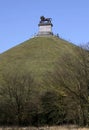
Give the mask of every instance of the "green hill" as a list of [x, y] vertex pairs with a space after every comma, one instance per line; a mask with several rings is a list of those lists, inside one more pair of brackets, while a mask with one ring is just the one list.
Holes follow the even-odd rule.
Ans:
[[31, 73], [34, 77], [34, 78], [40, 82], [42, 80], [44, 73], [46, 73], [48, 71], [52, 71], [54, 67], [55, 62], [65, 53], [70, 52], [71, 55], [76, 55], [76, 46], [62, 39], [60, 39], [56, 37], [36, 37], [31, 39], [30, 39], [18, 45], [19, 46], [14, 47], [7, 51], [1, 54], [0, 57], [1, 64], [0, 65], [0, 72], [5, 71], [7, 68], [11, 70], [12, 69], [13, 71], [16, 67], [17, 65], [18, 71], [20, 71], [24, 70]]
[[[88, 126], [89, 119], [88, 114], [89, 116], [89, 92], [88, 94], [89, 86], [89, 57], [87, 52], [71, 43], [67, 41], [60, 38], [53, 36], [48, 37], [36, 37], [32, 38], [5, 52], [0, 55], [0, 125], [4, 124], [9, 125], [29, 125], [33, 126], [34, 125], [38, 126], [43, 125], [49, 125], [71, 124], [75, 124], [83, 126]], [[10, 110], [10, 115], [9, 113]]]

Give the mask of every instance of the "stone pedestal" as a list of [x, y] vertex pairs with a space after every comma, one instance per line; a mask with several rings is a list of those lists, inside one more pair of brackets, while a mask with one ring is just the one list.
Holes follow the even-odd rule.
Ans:
[[42, 20], [44, 21], [40, 21], [40, 23], [38, 25], [39, 29], [38, 34], [38, 36], [46, 36], [53, 35], [52, 29], [53, 25], [51, 22], [52, 21], [46, 21], [46, 19]]

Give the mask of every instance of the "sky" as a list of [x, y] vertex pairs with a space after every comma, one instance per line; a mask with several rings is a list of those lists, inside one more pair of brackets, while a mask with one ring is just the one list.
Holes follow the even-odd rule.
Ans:
[[58, 34], [60, 35], [58, 36], [73, 43], [77, 45], [84, 44], [89, 42], [89, 0], [0, 0], [0, 53], [2, 53], [11, 48], [29, 39], [38, 33], [38, 24], [40, 20], [40, 16], [51, 17], [52, 19], [53, 26], [52, 30], [55, 35]]

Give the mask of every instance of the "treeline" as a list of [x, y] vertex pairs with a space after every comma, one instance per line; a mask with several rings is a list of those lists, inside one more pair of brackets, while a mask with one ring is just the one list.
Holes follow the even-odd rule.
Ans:
[[[61, 94], [60, 96], [58, 92], [54, 89], [45, 90], [44, 92], [40, 92], [39, 88], [29, 73], [24, 74], [20, 74], [16, 72], [12, 73], [7, 72], [3, 74], [3, 86], [0, 87], [0, 125], [18, 125], [25, 126], [29, 125], [33, 126], [37, 126], [49, 124], [50, 125], [63, 123], [65, 115], [63, 98]], [[37, 86], [37, 90], [36, 88]]]
[[[39, 85], [34, 79], [30, 73], [26, 72], [20, 72], [20, 73], [16, 70], [12, 70], [14, 71], [8, 70], [2, 73], [2, 81], [0, 87], [0, 125], [21, 125], [25, 126], [29, 125], [32, 126], [53, 125], [71, 124], [75, 124], [83, 126], [88, 126], [89, 124], [89, 56], [88, 47], [87, 49], [77, 48], [76, 55], [70, 55], [73, 53], [68, 52], [63, 54], [59, 60], [55, 63], [55, 67], [53, 71], [54, 72], [47, 72], [44, 76], [43, 84]], [[43, 85], [45, 89], [41, 90], [39, 86]]]

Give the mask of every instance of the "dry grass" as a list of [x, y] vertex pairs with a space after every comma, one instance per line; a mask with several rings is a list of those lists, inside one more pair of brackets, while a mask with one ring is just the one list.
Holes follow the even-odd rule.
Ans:
[[16, 127], [4, 127], [0, 128], [0, 130], [89, 130], [89, 128], [79, 128], [76, 126], [68, 125], [70, 126], [61, 126], [47, 127], [42, 127], [36, 128], [38, 127], [25, 127], [21, 128], [20, 126], [20, 128]]

